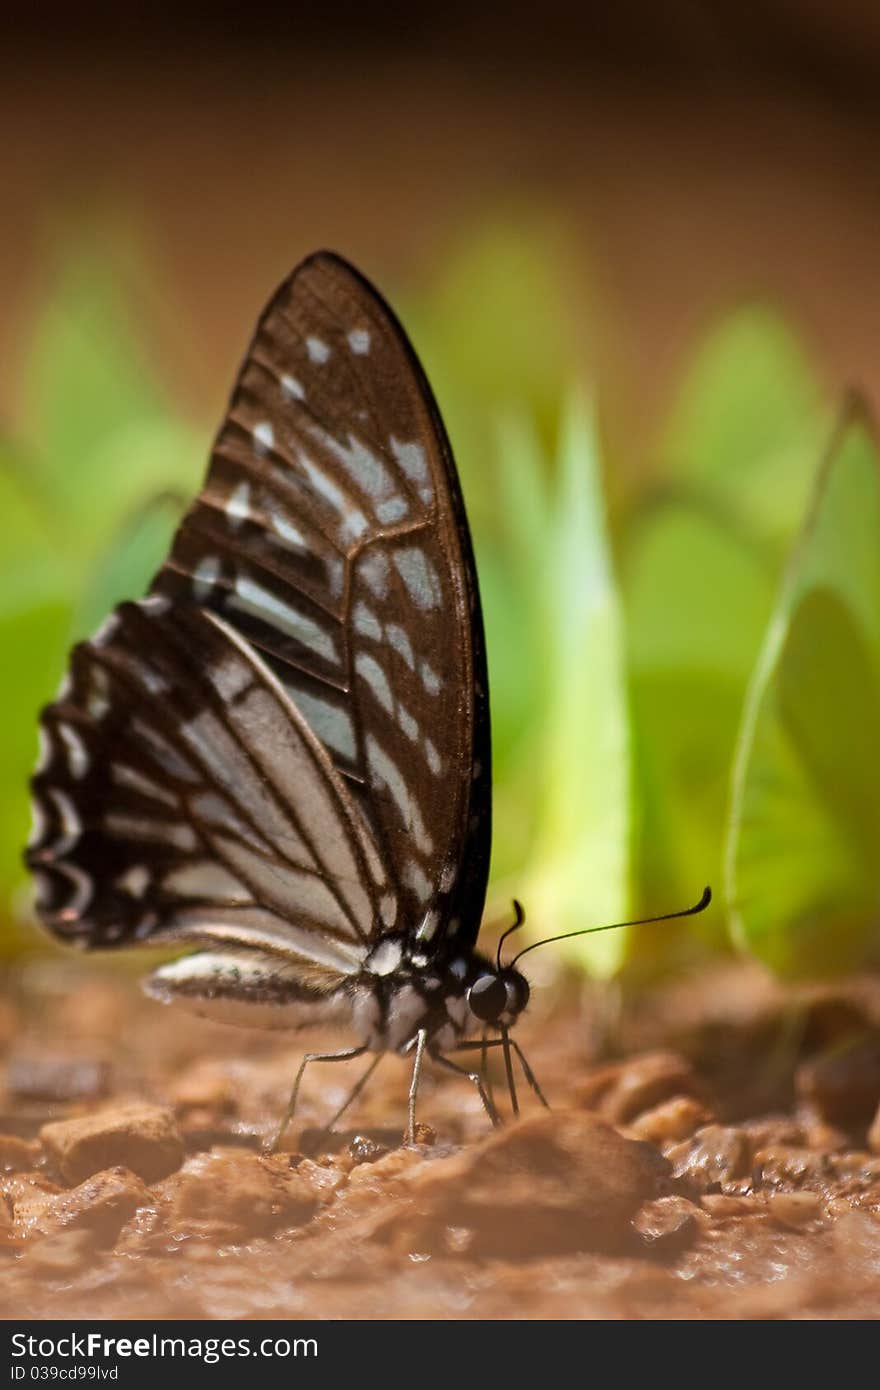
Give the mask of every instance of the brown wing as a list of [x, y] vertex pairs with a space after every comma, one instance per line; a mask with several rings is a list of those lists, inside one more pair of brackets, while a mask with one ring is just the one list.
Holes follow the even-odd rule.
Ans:
[[43, 757], [32, 782], [35, 826], [26, 858], [36, 880], [38, 910], [51, 931], [76, 945], [111, 946], [157, 938], [213, 941], [255, 947], [340, 975], [359, 969], [377, 918], [390, 917], [394, 895], [366, 827], [316, 737], [248, 644], [212, 614], [156, 596], [118, 608], [94, 639], [76, 647], [62, 692], [41, 718]]
[[451, 451], [427, 382], [401, 327], [375, 290], [343, 260], [324, 252], [303, 262], [276, 294], [259, 323], [216, 442], [204, 488], [177, 533], [169, 559], [152, 588], [175, 603], [196, 603], [216, 612], [260, 654], [322, 743], [370, 824], [398, 897], [398, 922], [425, 940], [458, 933], [466, 943], [476, 938], [484, 899], [490, 843], [490, 755], [487, 684], [480, 605], [471, 545]]

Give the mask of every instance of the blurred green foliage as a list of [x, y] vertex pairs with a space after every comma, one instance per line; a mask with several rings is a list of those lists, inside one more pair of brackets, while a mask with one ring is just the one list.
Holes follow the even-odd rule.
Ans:
[[[547, 935], [689, 904], [709, 881], [717, 891], [711, 912], [684, 924], [593, 936], [570, 943], [571, 954], [595, 973], [661, 968], [728, 947], [731, 924], [736, 942], [785, 971], [841, 968], [877, 953], [874, 911], [880, 740], [880, 498], [873, 441], [861, 416], [840, 434], [811, 503], [832, 412], [808, 357], [789, 325], [765, 306], [745, 306], [720, 319], [691, 355], [655, 446], [630, 474], [638, 479], [609, 524], [604, 501], [616, 461], [607, 456], [578, 331], [590, 314], [577, 259], [556, 228], [506, 223], [465, 240], [411, 300], [393, 294], [434, 384], [455, 447], [476, 543], [489, 649], [495, 768], [494, 898], [523, 897], [533, 929]], [[0, 505], [11, 520], [0, 541], [0, 637], [6, 657], [0, 733], [0, 897], [10, 926], [22, 916], [20, 850], [27, 826], [26, 778], [35, 756], [37, 709], [56, 689], [71, 638], [90, 632], [118, 599], [139, 594], [162, 559], [180, 509], [201, 476], [211, 431], [186, 420], [149, 369], [149, 324], [134, 329], [123, 286], [104, 260], [74, 254], [33, 326], [16, 439], [0, 440]]]

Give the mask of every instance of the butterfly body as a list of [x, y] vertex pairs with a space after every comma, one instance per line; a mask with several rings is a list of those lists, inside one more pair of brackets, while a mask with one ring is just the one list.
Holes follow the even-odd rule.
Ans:
[[[409, 1131], [413, 1133], [415, 1093], [423, 1051], [455, 1069], [443, 1054], [489, 1028], [502, 1035], [514, 1103], [506, 1030], [527, 1003], [528, 987], [519, 972], [488, 963], [475, 950], [487, 882], [491, 828], [491, 762], [486, 664], [476, 569], [454, 462], [430, 389], [400, 324], [374, 289], [340, 258], [322, 252], [302, 263], [273, 298], [258, 325], [212, 452], [208, 475], [145, 599], [120, 605], [93, 638], [75, 647], [61, 691], [41, 717], [42, 756], [33, 779], [34, 828], [26, 855], [44, 924], [64, 942], [90, 948], [168, 944], [193, 952], [153, 973], [149, 993], [231, 1021], [287, 1028], [333, 1022], [355, 1040], [340, 1054], [414, 1052]], [[496, 1116], [478, 1077], [472, 1074], [491, 1116]]]
[[509, 1026], [528, 1001], [528, 985], [518, 971], [501, 972], [477, 952], [440, 962], [410, 948], [404, 937], [383, 936], [360, 972], [323, 992], [319, 985], [305, 986], [298, 966], [286, 966], [276, 958], [254, 952], [214, 951], [198, 952], [156, 970], [146, 983], [147, 992], [163, 1003], [179, 1002], [204, 1018], [287, 1031], [303, 1027], [314, 1021], [337, 1023], [370, 1052], [407, 1052], [422, 1029], [431, 1047], [442, 1053], [452, 1050], [461, 1039], [476, 1036], [486, 1025], [486, 1011], [479, 1003], [498, 985], [501, 1007], [494, 1021]]

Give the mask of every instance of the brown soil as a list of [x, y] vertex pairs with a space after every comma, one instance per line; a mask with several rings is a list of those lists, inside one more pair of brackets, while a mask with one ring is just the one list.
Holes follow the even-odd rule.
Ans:
[[319, 1129], [357, 1075], [357, 1063], [313, 1069], [285, 1153], [262, 1154], [303, 1049], [339, 1039], [248, 1033], [187, 1019], [141, 998], [133, 981], [92, 969], [42, 963], [20, 971], [0, 1005], [0, 1035], [5, 1061], [0, 1099], [0, 1305], [30, 1317], [633, 1318], [875, 1317], [880, 1313], [880, 983], [854, 980], [841, 988], [785, 994], [754, 971], [727, 966], [630, 999], [547, 986], [520, 1028], [520, 1039], [554, 1106], [549, 1114], [525, 1091], [522, 1119], [492, 1133], [468, 1082], [430, 1072], [419, 1098], [423, 1142], [411, 1151], [399, 1147], [408, 1064], [388, 1058], [358, 1102], [349, 1129], [331, 1136]]

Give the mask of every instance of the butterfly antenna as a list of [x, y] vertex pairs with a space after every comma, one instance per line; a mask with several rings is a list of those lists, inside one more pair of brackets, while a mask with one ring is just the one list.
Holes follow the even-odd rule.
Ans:
[[[686, 909], [654, 916], [579, 930], [544, 939], [528, 946], [518, 953], [509, 964], [509, 968], [514, 966], [524, 955], [540, 946], [582, 935], [634, 926], [644, 925], [699, 914], [707, 908], [712, 898], [711, 888], [707, 886], [698, 902]], [[506, 934], [515, 929], [511, 926]]]
[[512, 925], [507, 928], [499, 938], [496, 955], [496, 965], [499, 972], [502, 970], [501, 955], [503, 944], [507, 937], [520, 928], [523, 924], [525, 920], [525, 912], [519, 900], [513, 899], [513, 904], [515, 919]]

